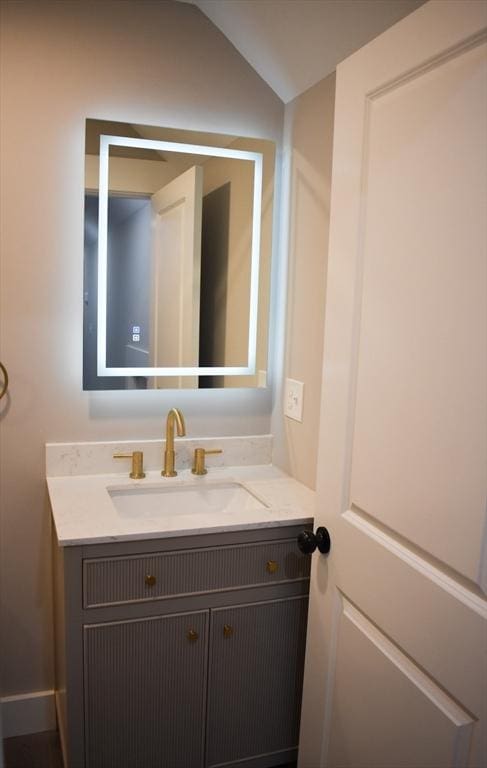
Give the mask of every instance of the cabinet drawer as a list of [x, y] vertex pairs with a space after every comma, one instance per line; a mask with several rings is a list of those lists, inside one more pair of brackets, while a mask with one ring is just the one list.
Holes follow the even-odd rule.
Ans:
[[83, 560], [83, 599], [85, 608], [143, 601], [160, 600], [185, 595], [191, 595], [299, 580], [309, 578], [310, 557], [299, 552], [295, 538], [278, 541], [176, 551], [143, 555], [90, 559]]

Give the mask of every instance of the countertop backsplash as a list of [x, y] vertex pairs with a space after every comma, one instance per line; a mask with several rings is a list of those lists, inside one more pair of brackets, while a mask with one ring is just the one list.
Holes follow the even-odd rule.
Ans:
[[[46, 443], [46, 477], [55, 477], [104, 474], [129, 472], [131, 460], [113, 459], [115, 453], [130, 453], [136, 450], [143, 451], [145, 471], [161, 469], [162, 465], [165, 439], [155, 439], [153, 440], [138, 440], [70, 443]], [[201, 447], [208, 449], [222, 449], [223, 453], [207, 456], [207, 467], [250, 466], [270, 464], [272, 459], [272, 434], [252, 436], [195, 438], [191, 437], [179, 437], [175, 438], [176, 462], [178, 471], [192, 467], [194, 448]]]

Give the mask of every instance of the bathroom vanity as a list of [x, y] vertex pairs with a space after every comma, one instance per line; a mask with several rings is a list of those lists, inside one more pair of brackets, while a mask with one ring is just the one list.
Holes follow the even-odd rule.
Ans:
[[[185, 472], [168, 481], [151, 472], [143, 482], [111, 475], [48, 478], [55, 530], [57, 708], [66, 768], [212, 768], [235, 765], [241, 768], [269, 768], [295, 760], [297, 753], [308, 600], [310, 557], [298, 551], [297, 534], [312, 527], [311, 492], [272, 466], [214, 469], [211, 478], [193, 479]], [[161, 504], [174, 513], [155, 522], [154, 500], [162, 494]], [[197, 504], [213, 504], [203, 515]], [[138, 508], [142, 520], [130, 515]]]

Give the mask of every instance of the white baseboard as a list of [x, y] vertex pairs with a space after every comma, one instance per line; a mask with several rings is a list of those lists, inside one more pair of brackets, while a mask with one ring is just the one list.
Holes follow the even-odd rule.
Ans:
[[56, 729], [56, 721], [54, 691], [49, 690], [0, 698], [1, 708], [3, 738], [10, 737]]

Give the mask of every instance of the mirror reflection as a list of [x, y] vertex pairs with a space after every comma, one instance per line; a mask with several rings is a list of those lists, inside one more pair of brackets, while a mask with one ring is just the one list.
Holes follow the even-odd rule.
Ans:
[[84, 389], [159, 388], [255, 387], [266, 385], [270, 257], [272, 221], [274, 150], [273, 142], [93, 120], [86, 120], [84, 291]]

